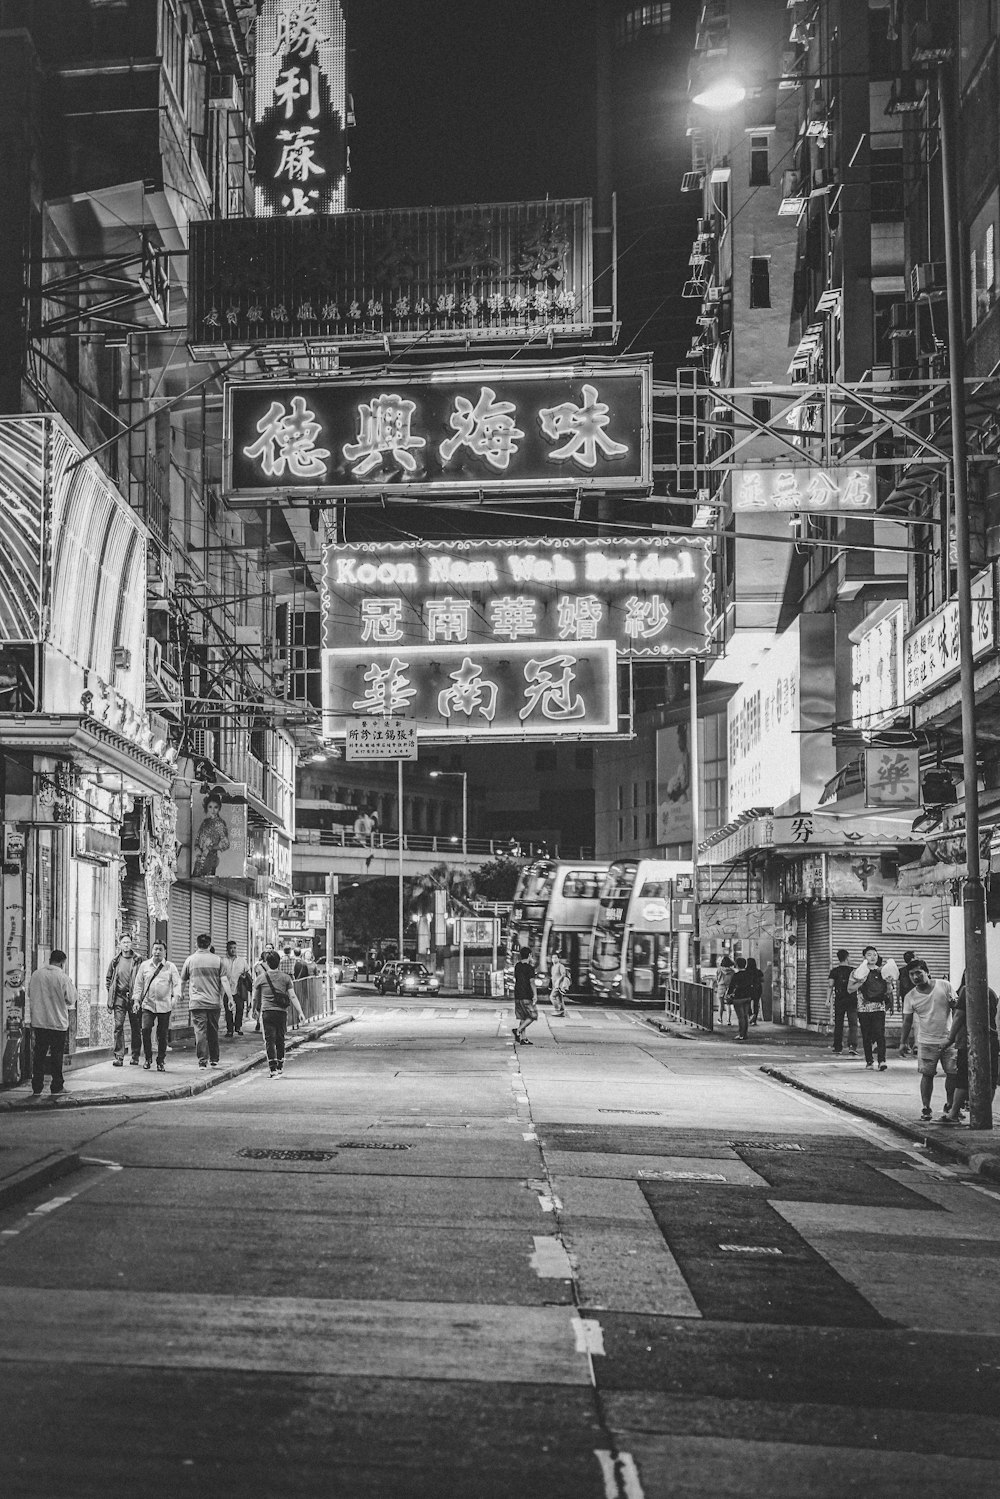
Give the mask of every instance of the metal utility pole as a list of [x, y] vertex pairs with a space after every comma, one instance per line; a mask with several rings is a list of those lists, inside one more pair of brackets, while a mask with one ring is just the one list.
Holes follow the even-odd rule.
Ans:
[[403, 870], [404, 866], [403, 853], [403, 762], [401, 758], [397, 761], [398, 846], [398, 956], [401, 961], [404, 956], [404, 881]]
[[689, 736], [689, 752], [691, 791], [692, 840], [692, 893], [694, 900], [694, 923], [691, 938], [690, 962], [693, 983], [699, 982], [700, 946], [698, 915], [698, 849], [700, 818], [700, 772], [698, 734], [698, 658], [691, 657], [689, 663], [689, 703], [690, 713]]
[[975, 666], [972, 649], [973, 631], [972, 575], [967, 478], [964, 336], [962, 309], [962, 267], [956, 169], [957, 115], [952, 63], [944, 60], [937, 63], [947, 296], [953, 488], [957, 566], [957, 591], [961, 644], [960, 675], [967, 872], [963, 885], [966, 997], [969, 1062], [969, 1108], [971, 1129], [992, 1129], [992, 1090], [990, 1058], [984, 891], [981, 871], [979, 802], [976, 736]]

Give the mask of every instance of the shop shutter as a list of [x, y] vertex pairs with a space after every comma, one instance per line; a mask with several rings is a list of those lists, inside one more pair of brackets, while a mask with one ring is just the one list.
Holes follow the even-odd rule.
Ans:
[[204, 933], [211, 934], [212, 924], [212, 898], [210, 893], [198, 890], [192, 890], [191, 895], [192, 917], [192, 946], [196, 943], [198, 936]]
[[224, 955], [228, 936], [228, 917], [229, 901], [226, 896], [214, 893], [211, 897], [211, 909], [210, 926], [205, 929], [210, 931], [213, 947], [218, 955]]
[[140, 875], [130, 875], [123, 883], [122, 896], [128, 930], [133, 934], [137, 951], [144, 957], [149, 954], [150, 946], [149, 920], [144, 878]]
[[176, 885], [171, 889], [170, 902], [170, 919], [168, 929], [168, 958], [180, 969], [192, 949], [190, 890], [185, 886]]
[[832, 964], [830, 907], [828, 902], [820, 902], [809, 907], [807, 919], [808, 961], [808, 1022], [812, 1025], [821, 1025], [832, 1021], [828, 998], [829, 985], [828, 976]]
[[797, 936], [796, 953], [796, 985], [794, 1013], [797, 1021], [801, 1023], [807, 1023], [809, 1011], [809, 997], [810, 947], [808, 937], [808, 915], [811, 908], [799, 905], [795, 911]]
[[249, 908], [245, 903], [233, 901], [229, 906], [229, 928], [228, 933], [229, 939], [236, 942], [238, 955], [247, 962], [251, 956], [249, 949]]

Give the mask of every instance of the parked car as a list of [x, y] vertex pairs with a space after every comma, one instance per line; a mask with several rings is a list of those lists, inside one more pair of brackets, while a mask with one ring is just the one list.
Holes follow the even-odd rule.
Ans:
[[358, 972], [358, 966], [355, 960], [349, 957], [341, 955], [331, 958], [333, 979], [338, 983], [343, 982], [352, 983], [356, 981]]
[[427, 994], [440, 992], [441, 983], [438, 975], [431, 973], [423, 964], [412, 961], [395, 960], [386, 963], [375, 979], [375, 987], [380, 994], [392, 993], [399, 994]]

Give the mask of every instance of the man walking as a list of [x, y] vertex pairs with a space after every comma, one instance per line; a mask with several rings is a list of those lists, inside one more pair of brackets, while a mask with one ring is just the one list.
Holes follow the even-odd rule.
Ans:
[[851, 1055], [857, 1055], [858, 1009], [857, 994], [849, 991], [851, 973], [848, 949], [837, 949], [837, 963], [829, 970], [829, 999], [833, 1012], [833, 1039], [832, 1050], [839, 1055], [843, 1053], [843, 1033], [845, 1016], [848, 1024], [848, 1050]]
[[188, 1000], [192, 1023], [196, 1036], [196, 1048], [199, 1067], [217, 1067], [219, 1063], [219, 1021], [223, 1003], [232, 996], [221, 957], [210, 952], [211, 939], [209, 934], [203, 933], [196, 938], [196, 950], [185, 962], [181, 975], [182, 991]]
[[134, 993], [136, 1006], [141, 1016], [142, 1038], [145, 1070], [152, 1067], [152, 1032], [155, 1027], [157, 1038], [156, 1068], [160, 1072], [164, 1072], [171, 1012], [174, 1004], [181, 994], [181, 979], [175, 965], [167, 961], [165, 944], [154, 942], [150, 959], [140, 965], [136, 977]]
[[570, 986], [570, 976], [568, 966], [560, 953], [556, 953], [553, 957], [550, 967], [551, 1001], [554, 1015], [558, 1017], [565, 1017], [565, 999]]
[[530, 949], [522, 946], [519, 950], [519, 959], [514, 968], [514, 1000], [516, 1024], [512, 1033], [516, 1042], [525, 1045], [534, 1044], [526, 1040], [524, 1032], [528, 1026], [537, 1020], [538, 1014], [535, 996], [535, 969], [530, 960]]
[[739, 1028], [736, 1040], [741, 1043], [747, 1041], [750, 1010], [752, 1002], [752, 975], [748, 968], [746, 959], [740, 956], [736, 961], [736, 969], [727, 992], [727, 1002], [735, 1009]]
[[63, 1056], [71, 1012], [75, 1013], [77, 1002], [76, 988], [62, 969], [67, 957], [60, 949], [52, 949], [48, 966], [36, 970], [29, 981], [26, 993], [25, 1024], [31, 1028], [33, 1040], [33, 1054], [31, 1080], [33, 1097], [39, 1096], [43, 1092], [45, 1058], [50, 1057], [52, 1079], [50, 1090], [53, 1097], [64, 1093]]
[[899, 1048], [901, 1055], [905, 1055], [911, 1029], [916, 1019], [917, 1033], [917, 1060], [922, 1108], [921, 1119], [928, 1122], [932, 1116], [931, 1102], [937, 1065], [940, 1060], [945, 1076], [946, 1100], [944, 1119], [951, 1123], [950, 1112], [956, 1087], [957, 1061], [954, 1049], [949, 1043], [951, 1008], [955, 1003], [955, 994], [949, 982], [931, 979], [926, 963], [915, 959], [908, 969], [912, 984], [903, 1003], [903, 1017]]
[[223, 970], [228, 980], [233, 998], [232, 1005], [226, 1008], [226, 1037], [243, 1036], [242, 1024], [245, 1006], [250, 996], [252, 981], [246, 961], [238, 957], [236, 941], [230, 939], [226, 945], [226, 954], [223, 960]]
[[849, 994], [858, 996], [859, 1020], [867, 1068], [873, 1069], [877, 1053], [878, 1071], [887, 1071], [885, 1039], [885, 1020], [886, 1006], [892, 1003], [891, 977], [886, 976], [882, 958], [874, 945], [864, 948], [862, 963], [852, 973], [848, 986]]
[[114, 1066], [123, 1067], [125, 1045], [124, 1040], [124, 1029], [127, 1016], [129, 1022], [131, 1047], [131, 1065], [138, 1065], [141, 1047], [141, 1017], [132, 1004], [135, 979], [138, 966], [138, 958], [134, 951], [131, 937], [124, 935], [120, 941], [118, 953], [109, 966], [106, 973], [107, 1007], [114, 1017]]

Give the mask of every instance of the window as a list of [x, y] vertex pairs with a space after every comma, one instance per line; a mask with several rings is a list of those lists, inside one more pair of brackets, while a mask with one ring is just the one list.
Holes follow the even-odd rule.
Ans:
[[770, 185], [769, 149], [769, 135], [751, 135], [750, 140], [749, 165], [749, 185], [753, 187]]
[[898, 223], [904, 219], [905, 207], [904, 176], [904, 159], [903, 148], [872, 148], [870, 160], [871, 188], [871, 215], [873, 223]]
[[617, 805], [619, 811], [623, 810], [625, 803], [625, 792], [624, 785], [619, 784], [617, 791]]
[[624, 821], [622, 818], [618, 818], [617, 823], [617, 841], [619, 846], [624, 842]]
[[651, 804], [655, 801], [655, 782], [651, 779], [646, 779], [646, 793], [645, 798], [647, 806]]
[[187, 15], [178, 5], [176, 0], [161, 0], [160, 17], [160, 50], [163, 68], [179, 105], [183, 109], [185, 105], [185, 87], [187, 68]]
[[770, 257], [764, 256], [755, 256], [750, 258], [750, 297], [749, 304], [750, 308], [771, 308], [770, 287]]
[[640, 790], [638, 782], [632, 782], [632, 804], [633, 808], [638, 807], [640, 803]]
[[615, 45], [620, 48], [628, 45], [642, 36], [664, 36], [669, 35], [671, 24], [671, 3], [650, 3], [633, 6], [617, 18], [615, 28]]
[[652, 842], [655, 835], [655, 813], [647, 811], [645, 815], [645, 836], [647, 842]]
[[639, 834], [639, 817], [633, 814], [632, 821], [632, 836], [633, 842], [638, 842]]
[[998, 194], [994, 192], [973, 222], [969, 235], [969, 258], [970, 326], [974, 328], [988, 314], [997, 297], [996, 256], [996, 226], [998, 215]]
[[770, 398], [764, 397], [754, 397], [752, 400], [752, 413], [755, 420], [762, 423], [769, 423], [771, 418], [771, 403]]
[[724, 826], [727, 820], [727, 715], [723, 713], [699, 720], [700, 837], [704, 837]]

